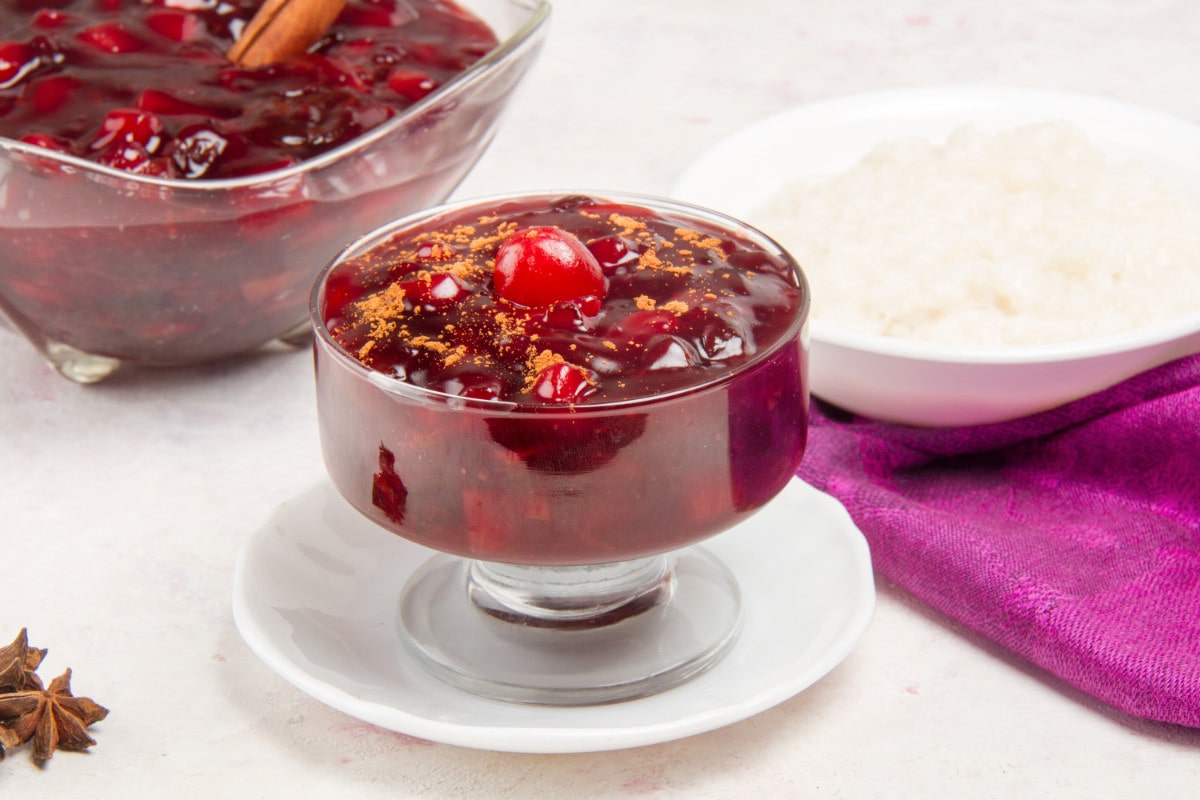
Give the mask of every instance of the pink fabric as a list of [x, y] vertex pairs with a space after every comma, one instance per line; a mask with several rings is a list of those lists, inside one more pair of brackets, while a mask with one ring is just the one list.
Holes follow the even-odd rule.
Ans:
[[1138, 717], [1200, 728], [1200, 359], [1197, 355], [1151, 370], [1108, 390], [1048, 412], [1001, 424], [955, 429], [921, 429], [864, 420], [816, 403], [801, 478], [840, 499], [870, 542], [876, 570], [930, 606], [1108, 704]]

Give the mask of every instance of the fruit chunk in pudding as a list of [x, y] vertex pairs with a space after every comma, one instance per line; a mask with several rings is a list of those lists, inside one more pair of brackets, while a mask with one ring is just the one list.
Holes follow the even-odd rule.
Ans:
[[494, 561], [553, 564], [612, 562], [671, 550], [724, 529], [759, 507], [792, 477], [804, 448], [807, 410], [804, 328], [809, 303], [804, 280], [791, 258], [769, 239], [731, 219], [662, 199], [532, 196], [470, 205], [405, 221], [342, 256], [323, 277], [316, 294], [318, 395], [325, 459], [336, 484], [362, 512], [400, 534], [441, 550]]

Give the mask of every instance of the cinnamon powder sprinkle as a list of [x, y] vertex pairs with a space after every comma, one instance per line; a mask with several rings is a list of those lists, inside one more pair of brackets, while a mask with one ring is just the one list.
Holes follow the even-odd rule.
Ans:
[[712, 249], [721, 246], [721, 240], [714, 237], [702, 237], [700, 233], [694, 230], [685, 228], [679, 228], [674, 231], [680, 238], [700, 249]]
[[438, 261], [447, 261], [455, 255], [454, 250], [445, 244], [440, 242], [432, 244], [429, 257]]
[[440, 355], [444, 355], [452, 350], [450, 346], [443, 342], [428, 336], [421, 335], [412, 338], [408, 341], [412, 346], [421, 347], [430, 350]]
[[670, 301], [662, 305], [661, 308], [677, 316], [680, 316], [689, 310], [689, 306], [682, 301], [675, 300], [677, 301]]
[[620, 235], [627, 236], [637, 231], [645, 230], [647, 226], [641, 221], [631, 217], [613, 212], [608, 218], [610, 223], [621, 228]]
[[641, 254], [638, 259], [638, 269], [662, 269], [670, 266], [665, 262], [658, 257], [656, 250], [650, 249]]
[[354, 307], [363, 321], [370, 325], [369, 337], [374, 340], [380, 340], [391, 334], [396, 329], [396, 321], [404, 315], [405, 309], [404, 304], [405, 290], [394, 282], [381, 290], [355, 303]]
[[[492, 245], [501, 243], [515, 232], [518, 228], [516, 221], [509, 221], [499, 224], [495, 229], [495, 233], [477, 237], [471, 240], [469, 247], [472, 252], [478, 252], [488, 248]], [[494, 221], [495, 218], [479, 218], [480, 225], [488, 224], [485, 220]]]
[[527, 366], [536, 373], [541, 371], [546, 368], [558, 363], [564, 363], [565, 359], [560, 355], [546, 349], [536, 352], [536, 348], [531, 348], [531, 352], [533, 353], [527, 361]]
[[[579, 361], [578, 355], [558, 347], [568, 358], [546, 347], [548, 339], [525, 329], [533, 318], [524, 309], [501, 298], [475, 298], [469, 314], [432, 303], [425, 308], [409, 299], [400, 284], [417, 279], [429, 284], [437, 276], [450, 274], [470, 293], [486, 292], [495, 263], [495, 247], [523, 229], [519, 222], [494, 216], [473, 217], [474, 224], [464, 224], [419, 234], [377, 256], [395, 266], [393, 282], [350, 305], [359, 334], [358, 358], [363, 362], [380, 358], [378, 344], [394, 337], [401, 346], [423, 349], [447, 368], [464, 362], [489, 367], [495, 366], [491, 357], [470, 351], [467, 345], [457, 343], [462, 330], [470, 328], [476, 338], [491, 339], [497, 355], [507, 359], [526, 348], [521, 371], [525, 393], [531, 392], [539, 374], [552, 365]], [[578, 209], [577, 214], [595, 222], [586, 224], [602, 238], [618, 235], [637, 258], [630, 263], [622, 259], [620, 273], [630, 268], [683, 276], [706, 274], [728, 280], [728, 265], [721, 239], [687, 227], [674, 228], [674, 236], [637, 217], [615, 212], [604, 215]], [[671, 291], [678, 300], [657, 300], [648, 293], [631, 298], [637, 309], [683, 315], [694, 309], [715, 314], [731, 314], [708, 305], [729, 290], [708, 288], [698, 290], [687, 280]], [[599, 339], [598, 346], [609, 352], [644, 349], [644, 342]], [[441, 323], [419, 319], [425, 312], [441, 316]], [[426, 328], [420, 336], [407, 328], [410, 320], [414, 328]], [[605, 359], [597, 354], [586, 358]], [[597, 378], [589, 373], [590, 383]]]
[[557, 363], [566, 363], [565, 359], [560, 355], [546, 349], [539, 351], [531, 346], [526, 363], [525, 386], [523, 391], [527, 393], [531, 390], [539, 374], [545, 369]]

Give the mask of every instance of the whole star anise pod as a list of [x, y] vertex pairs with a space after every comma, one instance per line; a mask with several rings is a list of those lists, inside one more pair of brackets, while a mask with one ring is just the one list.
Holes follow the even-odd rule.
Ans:
[[0, 695], [0, 744], [8, 748], [33, 740], [33, 759], [40, 763], [50, 759], [56, 749], [82, 751], [96, 743], [86, 732], [87, 727], [107, 716], [108, 710], [87, 698], [73, 696], [70, 689], [71, 670], [67, 669], [63, 674], [52, 680], [47, 689], [35, 674], [28, 674], [34, 683], [31, 688]]
[[41, 684], [34, 673], [46, 654], [47, 650], [28, 647], [27, 630], [23, 628], [11, 644], [0, 648], [0, 693], [20, 691]]

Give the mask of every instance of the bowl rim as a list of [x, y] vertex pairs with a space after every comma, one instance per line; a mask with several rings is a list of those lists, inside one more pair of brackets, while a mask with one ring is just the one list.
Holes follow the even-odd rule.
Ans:
[[[470, 83], [497, 65], [514, 57], [521, 51], [536, 45], [544, 35], [551, 12], [550, 0], [502, 0], [509, 5], [527, 10], [530, 14], [516, 30], [476, 62], [428, 95], [385, 122], [330, 150], [287, 167], [249, 175], [212, 179], [165, 178], [134, 173], [0, 135], [0, 152], [14, 153], [26, 158], [59, 163], [84, 173], [91, 173], [147, 186], [214, 192], [255, 186], [288, 180], [338, 162], [368, 147]], [[467, 11], [475, 12], [464, 5]]]
[[1031, 364], [1044, 364], [1100, 358], [1158, 346], [1200, 332], [1200, 311], [1137, 329], [1105, 336], [1045, 344], [981, 346], [952, 345], [853, 331], [814, 319], [811, 324], [813, 339], [833, 346], [913, 361], [952, 364], [992, 366]]
[[[314, 332], [315, 348], [328, 350], [342, 367], [352, 370], [380, 390], [415, 401], [430, 402], [460, 410], [503, 411], [537, 414], [596, 414], [651, 406], [715, 391], [756, 368], [797, 340], [807, 349], [811, 306], [811, 289], [803, 269], [787, 250], [774, 239], [754, 226], [716, 210], [672, 198], [641, 193], [574, 189], [492, 194], [453, 200], [405, 216], [372, 230], [346, 246], [319, 271], [310, 293], [309, 314]], [[654, 211], [666, 209], [737, 230], [760, 246], [770, 248], [790, 265], [801, 294], [800, 306], [784, 332], [770, 346], [760, 349], [742, 363], [707, 380], [670, 391], [612, 401], [555, 406], [523, 404], [509, 400], [466, 398], [415, 385], [386, 375], [365, 365], [334, 340], [325, 324], [321, 308], [326, 280], [331, 272], [345, 260], [383, 242], [404, 229], [452, 213], [490, 204], [559, 198], [580, 195], [597, 200], [642, 205]]]

